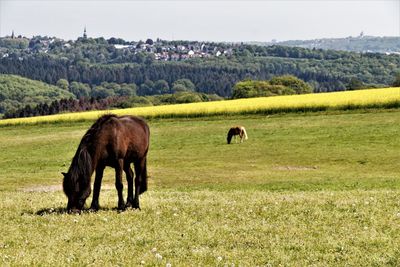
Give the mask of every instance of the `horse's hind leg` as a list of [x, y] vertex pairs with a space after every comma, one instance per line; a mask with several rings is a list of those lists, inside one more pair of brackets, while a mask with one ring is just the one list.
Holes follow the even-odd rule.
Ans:
[[99, 208], [99, 196], [101, 185], [104, 169], [105, 167], [102, 165], [98, 165], [96, 169], [95, 180], [94, 185], [93, 196], [91, 205], [90, 209], [97, 211]]
[[128, 192], [127, 201], [125, 206], [126, 208], [134, 206], [133, 205], [134, 200], [133, 197], [133, 172], [130, 166], [130, 163], [126, 163], [124, 166], [124, 170], [126, 174], [126, 176], [128, 187]]
[[118, 210], [124, 210], [125, 208], [125, 204], [123, 198], [123, 189], [122, 176], [123, 164], [123, 160], [119, 158], [118, 163], [115, 168], [116, 174], [116, 180], [115, 182], [116, 188], [118, 192]]

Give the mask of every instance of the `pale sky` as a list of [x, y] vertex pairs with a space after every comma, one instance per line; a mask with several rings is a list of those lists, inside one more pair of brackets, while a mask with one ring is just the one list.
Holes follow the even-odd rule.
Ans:
[[172, 40], [227, 41], [270, 41], [275, 38], [279, 41], [299, 39], [334, 38], [352, 36], [358, 36], [362, 30], [365, 35], [382, 36], [400, 36], [400, 0], [371, 0], [357, 1], [347, 0], [325, 1], [284, 0], [280, 1], [264, 0], [252, 1], [238, 0], [232, 1], [228, 0], [216, 1], [207, 0], [199, 1], [190, 1], [149, 0], [145, 1], [131, 0], [120, 1], [100, 0], [0, 0], [0, 36], [10, 35], [13, 29], [15, 34], [30, 37], [35, 35], [54, 36], [66, 39], [75, 39], [82, 35], [85, 25], [89, 37], [119, 37], [129, 41], [144, 40], [148, 38]]

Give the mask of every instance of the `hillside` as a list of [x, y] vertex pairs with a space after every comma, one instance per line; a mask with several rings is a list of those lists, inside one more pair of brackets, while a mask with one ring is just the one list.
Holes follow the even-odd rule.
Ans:
[[287, 41], [277, 42], [264, 43], [264, 45], [279, 45], [295, 47], [299, 47], [309, 49], [317, 49], [349, 51], [356, 52], [371, 53], [400, 54], [400, 37], [381, 37], [367, 36], [361, 35], [357, 37], [335, 38], [314, 39], [310, 40], [291, 40]]
[[52, 85], [49, 85], [41, 81], [37, 81], [14, 75], [8, 75], [0, 74], [0, 113], [4, 113], [8, 111], [24, 107], [27, 105], [34, 106], [40, 103], [47, 103], [64, 98], [75, 98], [75, 96], [69, 92]]
[[27, 49], [0, 43], [0, 73], [20, 75], [31, 79], [43, 81], [50, 84], [55, 84], [61, 79], [66, 79], [69, 83], [76, 82], [83, 83], [91, 87], [100, 85], [104, 82], [137, 86], [139, 95], [150, 95], [157, 91], [157, 84], [162, 84], [171, 89], [178, 79], [189, 79], [195, 86], [194, 91], [228, 97], [232, 96], [232, 88], [237, 82], [247, 79], [266, 80], [276, 76], [291, 74], [307, 82], [313, 87], [315, 92], [340, 91], [352, 89], [352, 84], [361, 84], [360, 88], [392, 85], [396, 74], [400, 72], [400, 55], [390, 55], [371, 53], [362, 53], [272, 45], [271, 46], [230, 43], [222, 43], [191, 41], [167, 41], [163, 40], [149, 41], [129, 41], [113, 38], [106, 40], [102, 38], [79, 38], [74, 41], [66, 41], [57, 38], [37, 37], [29, 39], [29, 45]]

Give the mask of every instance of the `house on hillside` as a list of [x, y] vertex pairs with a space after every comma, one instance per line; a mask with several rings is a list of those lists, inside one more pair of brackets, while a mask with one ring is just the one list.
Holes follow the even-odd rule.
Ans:
[[114, 47], [117, 49], [129, 49], [133, 47], [132, 45], [128, 45], [114, 44]]

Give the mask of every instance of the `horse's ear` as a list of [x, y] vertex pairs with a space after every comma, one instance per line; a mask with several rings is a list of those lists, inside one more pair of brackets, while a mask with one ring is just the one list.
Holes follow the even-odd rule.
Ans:
[[65, 177], [67, 174], [68, 173], [62, 172], [60, 173]]

